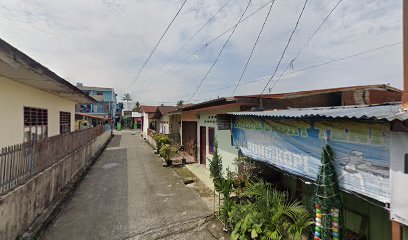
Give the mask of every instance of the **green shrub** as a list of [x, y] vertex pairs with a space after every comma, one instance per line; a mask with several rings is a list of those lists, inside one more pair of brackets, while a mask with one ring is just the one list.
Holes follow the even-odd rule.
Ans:
[[172, 143], [172, 138], [171, 140], [168, 136], [161, 134], [157, 134], [155, 135], [154, 135], [153, 139], [154, 139], [156, 143], [157, 150], [160, 154], [160, 151], [162, 147], [162, 146], [167, 145], [171, 145]]
[[310, 214], [305, 207], [300, 204], [300, 202], [294, 201], [289, 198], [287, 193], [277, 191], [270, 184], [260, 181], [249, 186], [244, 193], [249, 200], [241, 205], [233, 205], [229, 214], [229, 218], [234, 227], [231, 236], [231, 240], [246, 239], [299, 240], [306, 240], [311, 230], [313, 223]]
[[169, 159], [177, 153], [177, 150], [175, 148], [168, 144], [166, 144], [162, 146], [159, 153], [160, 153], [160, 154], [166, 161], [171, 160]]
[[218, 144], [216, 140], [214, 142], [214, 149], [212, 161], [211, 159], [209, 162], [210, 176], [215, 179], [220, 179], [218, 178], [222, 177], [222, 158], [218, 153]]

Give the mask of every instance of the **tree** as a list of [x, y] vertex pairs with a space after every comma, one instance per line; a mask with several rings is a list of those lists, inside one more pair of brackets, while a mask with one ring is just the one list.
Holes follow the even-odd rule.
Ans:
[[128, 103], [130, 101], [132, 101], [132, 97], [131, 96], [129, 93], [125, 93], [123, 97], [122, 96], [122, 101], [126, 101]]
[[184, 105], [184, 100], [179, 100], [176, 105], [177, 106], [179, 107]]
[[139, 112], [140, 111], [140, 107], [141, 107], [139, 102], [137, 100], [133, 109], [133, 111]]
[[222, 159], [218, 152], [218, 143], [216, 139], [214, 142], [214, 148], [213, 157], [209, 164], [210, 174], [210, 176], [216, 180], [220, 179], [222, 176]]

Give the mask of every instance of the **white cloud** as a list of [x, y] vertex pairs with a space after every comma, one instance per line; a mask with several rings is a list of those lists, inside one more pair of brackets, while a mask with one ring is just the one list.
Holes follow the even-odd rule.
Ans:
[[[23, 1], [0, 2], [0, 27], [1, 37], [72, 83], [81, 82], [87, 85], [114, 87], [120, 95], [126, 92], [143, 62], [180, 6], [181, 0], [95, 0]], [[184, 65], [177, 67], [164, 76], [160, 75], [225, 30], [235, 24], [247, 2], [232, 0], [227, 6], [182, 52], [178, 50], [227, 0], [207, 0], [193, 1], [189, 0], [146, 67], [131, 92], [134, 98], [147, 103], [166, 101], [176, 101], [193, 91], [212, 62], [226, 38], [226, 34]], [[395, 42], [401, 41], [401, 0], [363, 0], [359, 1], [343, 0], [329, 20], [293, 65], [297, 69]], [[377, 83], [388, 83], [401, 88], [402, 69], [401, 46], [397, 46], [288, 76], [279, 82], [273, 92], [293, 91], [318, 88]], [[240, 25], [217, 65], [213, 70], [194, 99], [214, 98], [231, 94], [233, 88], [209, 92], [209, 90], [232, 85], [237, 81], [267, 11], [266, 7]], [[273, 71], [304, 1], [300, 0], [277, 0], [252, 60], [242, 82], [270, 75]], [[302, 20], [280, 68], [284, 69], [306, 40], [338, 0], [309, 0]], [[236, 94], [255, 94], [260, 92], [266, 80], [252, 84], [242, 85]], [[254, 0], [247, 15], [268, 1], [268, 0]], [[165, 60], [174, 54], [178, 54], [160, 73], [156, 71]]]

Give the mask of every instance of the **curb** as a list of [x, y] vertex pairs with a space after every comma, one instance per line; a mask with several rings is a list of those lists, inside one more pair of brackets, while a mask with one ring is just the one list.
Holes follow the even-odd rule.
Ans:
[[85, 166], [81, 171], [79, 171], [54, 199], [48, 207], [37, 217], [26, 231], [19, 237], [16, 239], [23, 240], [29, 240], [38, 239], [44, 231], [53, 221], [59, 213], [66, 202], [67, 202], [71, 199], [72, 195], [79, 186], [91, 168], [105, 149], [110, 142], [114, 135], [111, 135], [101, 148], [91, 160]]

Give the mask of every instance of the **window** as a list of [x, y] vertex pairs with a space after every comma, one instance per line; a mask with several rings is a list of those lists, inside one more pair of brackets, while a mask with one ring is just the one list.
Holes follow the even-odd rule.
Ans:
[[33, 108], [29, 107], [24, 107], [24, 142], [32, 141], [35, 140], [39, 140], [47, 137], [48, 135], [48, 113], [46, 109]]
[[404, 173], [407, 174], [408, 174], [408, 154], [405, 154], [404, 159]]
[[62, 134], [69, 133], [71, 128], [71, 113], [69, 112], [62, 112], [61, 110], [60, 115], [60, 134]]
[[99, 91], [97, 91], [96, 94], [97, 95], [101, 96], [102, 94], [103, 96], [103, 92]]
[[208, 133], [209, 149], [209, 153], [212, 154], [213, 154], [214, 150], [214, 133], [215, 129], [213, 127], [209, 127], [208, 129]]

